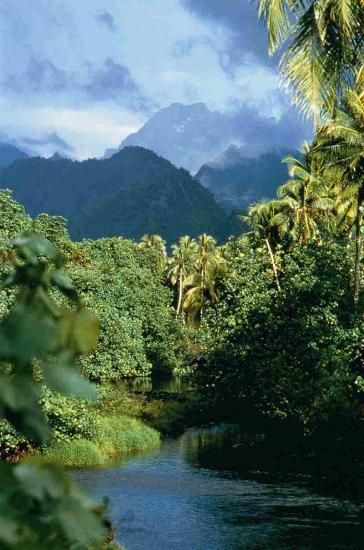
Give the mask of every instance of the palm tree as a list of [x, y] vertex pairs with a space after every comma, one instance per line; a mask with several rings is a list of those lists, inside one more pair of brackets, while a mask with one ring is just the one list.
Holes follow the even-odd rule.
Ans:
[[281, 58], [281, 69], [284, 82], [292, 88], [295, 103], [307, 114], [314, 115], [317, 123], [322, 114], [331, 113], [342, 93], [343, 85], [352, 83], [364, 54], [364, 2], [360, 0], [258, 0], [258, 13], [267, 25], [269, 41], [269, 51], [272, 56], [280, 47], [287, 46]]
[[193, 322], [202, 318], [205, 310], [206, 300], [210, 300], [214, 302], [218, 301], [218, 296], [216, 292], [215, 285], [218, 277], [224, 275], [226, 271], [226, 263], [219, 250], [216, 246], [216, 242], [213, 237], [204, 234], [199, 237], [196, 260], [197, 271], [189, 276], [185, 282], [185, 288], [187, 288], [183, 302], [183, 309], [186, 313], [189, 320]]
[[167, 266], [167, 276], [173, 286], [178, 285], [178, 300], [176, 312], [177, 317], [181, 313], [184, 287], [187, 277], [192, 274], [192, 272], [196, 265], [197, 244], [195, 240], [188, 236], [184, 236], [180, 238], [179, 243], [172, 246], [172, 256]]
[[291, 178], [277, 189], [277, 193], [279, 201], [279, 212], [274, 216], [272, 223], [278, 225], [281, 233], [287, 233], [295, 242], [305, 243], [316, 237], [324, 224], [328, 225], [333, 219], [332, 211], [334, 207], [334, 201], [329, 195], [329, 189], [317, 166], [317, 162], [311, 154], [311, 147], [304, 142], [302, 159], [299, 160], [291, 156], [284, 158], [283, 162], [288, 163]]
[[152, 249], [159, 253], [161, 256], [166, 257], [166, 243], [161, 236], [156, 234], [152, 235], [144, 234], [140, 241], [139, 246], [139, 250], [145, 250]]
[[245, 216], [240, 216], [241, 220], [249, 225], [253, 228], [253, 233], [258, 236], [259, 239], [263, 240], [268, 252], [271, 263], [277, 288], [280, 292], [281, 289], [277, 267], [271, 243], [275, 236], [277, 228], [275, 224], [272, 221], [279, 211], [279, 207], [276, 200], [268, 202], [263, 200], [251, 205], [248, 210], [248, 214]]
[[318, 150], [326, 155], [327, 159], [332, 164], [341, 168], [345, 177], [343, 178], [340, 192], [345, 197], [348, 208], [355, 211], [354, 217], [355, 239], [354, 297], [355, 302], [359, 300], [360, 286], [360, 268], [362, 245], [361, 231], [364, 202], [364, 64], [357, 76], [353, 87], [348, 86], [344, 88], [341, 108], [336, 110], [333, 118], [319, 131], [319, 141]]

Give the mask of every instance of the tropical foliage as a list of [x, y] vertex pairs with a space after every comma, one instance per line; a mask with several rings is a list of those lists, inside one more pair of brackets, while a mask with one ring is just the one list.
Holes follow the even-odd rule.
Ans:
[[317, 123], [327, 116], [331, 116], [341, 99], [343, 90], [346, 85], [351, 85], [363, 60], [364, 50], [364, 7], [362, 2], [357, 0], [258, 0], [260, 17], [267, 23], [269, 43], [269, 52], [273, 54], [284, 47], [281, 63], [282, 75], [285, 82], [292, 90], [295, 102], [305, 113], [315, 115]]
[[[60, 392], [90, 398], [95, 397], [95, 390], [79, 373], [75, 360], [79, 354], [89, 352], [97, 344], [98, 328], [97, 318], [82, 305], [70, 280], [63, 271], [64, 259], [55, 246], [48, 241], [32, 233], [24, 233], [13, 241], [14, 253], [14, 268], [8, 279], [8, 285], [20, 288], [16, 302], [9, 313], [2, 321], [0, 327], [0, 353], [2, 364], [1, 385], [1, 414], [23, 436], [37, 443], [46, 442], [50, 436], [50, 431], [39, 403], [40, 395], [40, 374], [49, 387]], [[102, 519], [102, 508], [93, 499], [83, 494], [59, 468], [28, 462], [16, 466], [1, 462], [0, 469], [2, 494], [0, 539], [2, 548], [7, 549], [23, 548], [56, 549], [78, 548], [87, 550], [91, 547], [100, 548], [107, 538], [107, 532]], [[61, 309], [48, 293], [52, 286], [73, 302], [77, 309]], [[35, 377], [35, 367], [38, 373]]]
[[[123, 404], [115, 384], [125, 378], [155, 374], [191, 373], [186, 363], [195, 357], [195, 378], [210, 418], [239, 419], [246, 428], [265, 431], [270, 422], [291, 423], [302, 437], [329, 434], [324, 444], [343, 442], [362, 456], [364, 376], [362, 269], [362, 247], [364, 192], [364, 2], [357, 0], [259, 0], [259, 14], [267, 24], [271, 54], [282, 48], [281, 73], [298, 107], [315, 118], [315, 134], [312, 144], [304, 144], [302, 153], [282, 159], [288, 166], [288, 180], [278, 187], [276, 199], [252, 204], [241, 219], [252, 231], [221, 245], [202, 230], [213, 229], [222, 214], [207, 194], [183, 171], [176, 171], [163, 161], [165, 191], [159, 201], [157, 180], [150, 186], [144, 170], [138, 192], [124, 181], [128, 203], [154, 213], [148, 219], [122, 220], [131, 235], [144, 235], [139, 243], [119, 237], [73, 243], [69, 238], [64, 218], [42, 213], [32, 220], [6, 190], [0, 193], [0, 274], [3, 285], [0, 290], [0, 413], [0, 455], [10, 461], [36, 451], [43, 453], [43, 462], [28, 459], [18, 466], [1, 461], [0, 540], [2, 549], [99, 549], [107, 540], [103, 508], [82, 493], [60, 470], [46, 464], [54, 460], [71, 465], [77, 456], [80, 465], [97, 464], [114, 453], [158, 446], [159, 433], [120, 411], [132, 403], [127, 396]], [[71, 205], [79, 231], [85, 226], [93, 237], [96, 219], [108, 222], [104, 234], [121, 227], [113, 206], [115, 195], [93, 205], [93, 171], [98, 161], [88, 161], [81, 167], [90, 177], [88, 199], [92, 204], [85, 218], [79, 217], [77, 195]], [[114, 195], [119, 193], [118, 167], [134, 156], [148, 161], [150, 169], [162, 162], [151, 153], [139, 150], [128, 150], [107, 163], [115, 177]], [[168, 223], [167, 239], [184, 233], [186, 211], [193, 231], [193, 238], [183, 235], [168, 253], [165, 240], [155, 232], [160, 226], [152, 205]], [[167, 432], [168, 417], [178, 416], [179, 412], [160, 404], [144, 405], [144, 418], [151, 418]], [[200, 218], [201, 210], [193, 208], [193, 192], [210, 206], [208, 218]], [[67, 167], [74, 178], [73, 166], [67, 160], [48, 168], [59, 183], [61, 169]], [[11, 165], [0, 177], [12, 175], [24, 193], [28, 192]], [[184, 204], [174, 201], [173, 183], [183, 190]], [[170, 226], [174, 213], [165, 208], [165, 195], [178, 214], [176, 225]], [[94, 403], [95, 391], [89, 380], [100, 384], [102, 398]], [[41, 160], [32, 158], [23, 165], [38, 165]], [[353, 432], [359, 435], [355, 445], [348, 439]], [[107, 208], [112, 214], [110, 220], [104, 215]], [[33, 196], [26, 198], [34, 207]]]

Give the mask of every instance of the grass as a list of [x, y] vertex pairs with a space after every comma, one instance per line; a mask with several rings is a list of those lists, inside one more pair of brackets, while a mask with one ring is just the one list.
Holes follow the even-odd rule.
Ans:
[[106, 465], [118, 458], [131, 452], [151, 450], [158, 447], [160, 442], [160, 436], [157, 431], [134, 418], [123, 416], [119, 417], [115, 416], [100, 416], [97, 420], [97, 428], [93, 440], [79, 439], [72, 440], [68, 442], [58, 441], [53, 442], [44, 452], [44, 459], [48, 462], [55, 463], [67, 467], [90, 467]]
[[158, 432], [135, 418], [125, 417], [118, 417], [114, 416], [108, 417], [98, 417], [97, 423], [98, 425], [97, 435], [95, 441], [108, 455], [112, 456], [124, 454], [129, 452], [154, 449], [160, 444], [160, 437]]
[[68, 442], [60, 441], [53, 442], [51, 446], [46, 449], [43, 456], [46, 462], [55, 463], [67, 467], [90, 467], [104, 463], [103, 462], [103, 455], [95, 444], [91, 441], [84, 439], [79, 439]]

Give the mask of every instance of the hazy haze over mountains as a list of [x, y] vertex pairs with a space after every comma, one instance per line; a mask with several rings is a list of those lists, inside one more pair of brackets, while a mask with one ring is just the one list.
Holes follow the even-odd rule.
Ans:
[[265, 198], [273, 198], [276, 193], [276, 188], [287, 180], [287, 165], [282, 163], [282, 158], [288, 154], [296, 154], [295, 151], [282, 150], [266, 152], [255, 158], [246, 158], [242, 149], [235, 146], [231, 146], [215, 160], [202, 166], [195, 177], [201, 184], [212, 192], [217, 202], [228, 212], [237, 209], [245, 209], [252, 203]]
[[292, 112], [289, 108], [283, 120], [262, 116], [253, 108], [246, 106], [241, 106], [236, 110], [229, 112], [210, 111], [204, 103], [185, 105], [175, 103], [158, 111], [136, 132], [128, 136], [117, 149], [108, 149], [105, 153], [106, 158], [126, 146], [141, 146], [154, 151], [159, 155], [169, 160], [178, 167], [183, 167], [195, 174], [203, 165], [212, 161], [221, 155], [232, 145], [238, 146], [240, 157], [254, 158], [271, 151], [275, 151], [287, 148], [288, 144], [293, 147], [298, 147], [300, 142], [308, 135], [309, 129], [292, 116]]
[[5, 142], [0, 142], [0, 168], [6, 167], [16, 160], [26, 158], [28, 157], [28, 155], [15, 146]]

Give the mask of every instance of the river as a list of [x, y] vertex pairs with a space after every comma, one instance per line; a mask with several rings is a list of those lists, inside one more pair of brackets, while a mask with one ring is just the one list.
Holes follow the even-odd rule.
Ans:
[[117, 529], [117, 539], [129, 550], [256, 550], [260, 549], [281, 550], [293, 549], [314, 550], [350, 550], [364, 548], [364, 543], [360, 544], [362, 528], [359, 523], [359, 506], [352, 502], [317, 493], [312, 487], [309, 477], [273, 478], [258, 472], [246, 476], [208, 464], [215, 447], [220, 453], [227, 434], [227, 427], [216, 427], [211, 429], [189, 430], [180, 438], [163, 442], [159, 450], [130, 457], [116, 466], [106, 469], [84, 470], [73, 472], [73, 476], [99, 496], [106, 496], [109, 500], [112, 519]]

